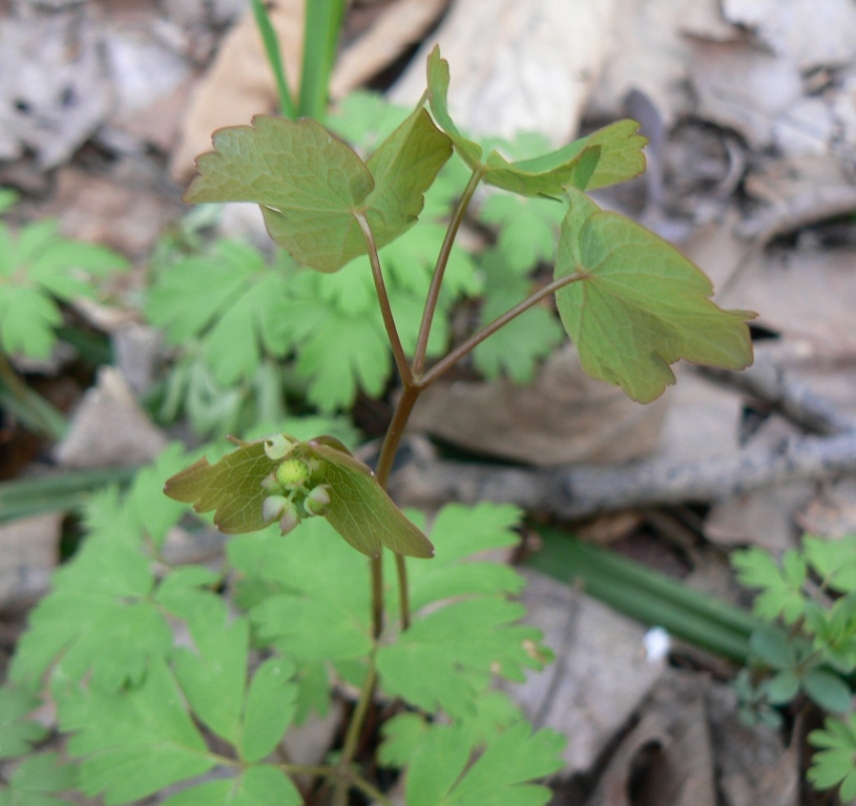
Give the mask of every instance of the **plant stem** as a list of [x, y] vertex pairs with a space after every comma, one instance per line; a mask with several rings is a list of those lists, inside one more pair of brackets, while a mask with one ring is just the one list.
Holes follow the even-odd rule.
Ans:
[[458, 361], [470, 352], [479, 344], [509, 322], [561, 288], [588, 276], [587, 272], [580, 271], [563, 277], [552, 282], [524, 300], [490, 323], [455, 348], [416, 381], [417, 386], [420, 391], [426, 388], [451, 368]]
[[[386, 488], [395, 457], [408, 420], [421, 391], [413, 382], [405, 385], [384, 439], [378, 461], [376, 476], [381, 487]], [[404, 556], [395, 553], [399, 595], [399, 610], [402, 630], [406, 630], [410, 623], [410, 616], [406, 562]]]
[[456, 236], [472, 198], [483, 176], [483, 170], [480, 166], [473, 172], [459, 201], [448, 228], [436, 263], [421, 322], [412, 367], [414, 375], [419, 376], [423, 372], [430, 333], [444, 275]]
[[347, 777], [343, 776], [336, 781], [333, 802], [335, 806], [346, 806], [348, 789], [352, 778], [349, 769], [356, 752], [363, 724], [371, 702], [376, 680], [376, 672], [374, 654], [370, 658], [370, 665], [363, 683], [357, 703], [349, 723], [341, 758], [337, 765], [338, 769], [348, 773]]
[[365, 239], [374, 281], [383, 319], [398, 371], [405, 386], [412, 384], [413, 376], [402, 346], [395, 323], [389, 299], [384, 281], [375, 240], [369, 224], [364, 214], [359, 212], [354, 212], [354, 216], [362, 231]]
[[371, 591], [372, 613], [372, 623], [373, 637], [376, 641], [380, 636], [383, 630], [384, 615], [383, 602], [383, 572], [382, 553], [375, 557], [370, 558]]

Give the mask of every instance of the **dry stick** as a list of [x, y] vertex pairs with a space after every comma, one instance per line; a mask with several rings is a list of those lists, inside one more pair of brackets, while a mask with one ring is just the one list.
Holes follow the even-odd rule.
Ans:
[[392, 486], [399, 498], [415, 504], [434, 504], [450, 500], [471, 504], [486, 500], [514, 503], [526, 509], [545, 512], [564, 519], [579, 519], [610, 511], [693, 502], [709, 502], [792, 481], [828, 479], [843, 474], [856, 474], [856, 431], [829, 437], [802, 437], [786, 439], [774, 447], [747, 448], [732, 456], [711, 458], [703, 462], [652, 459], [621, 467], [579, 466], [540, 470], [461, 464], [451, 462], [417, 461], [397, 472], [392, 480]]
[[815, 392], [808, 384], [788, 377], [787, 367], [776, 361], [760, 355], [752, 366], [740, 372], [705, 367], [700, 368], [703, 374], [741, 390], [774, 408], [790, 421], [811, 433], [826, 435], [840, 434], [856, 430], [856, 420], [841, 411]]

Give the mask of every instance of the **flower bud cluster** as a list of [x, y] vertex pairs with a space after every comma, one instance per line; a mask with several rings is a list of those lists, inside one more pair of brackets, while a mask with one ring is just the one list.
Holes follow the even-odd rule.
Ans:
[[278, 521], [283, 535], [293, 530], [303, 518], [324, 515], [331, 501], [331, 486], [323, 482], [323, 462], [314, 457], [304, 457], [301, 450], [294, 450], [301, 444], [283, 435], [275, 435], [265, 441], [265, 455], [274, 460], [282, 460], [273, 473], [263, 480], [262, 485], [269, 494], [263, 501], [263, 519], [268, 522]]

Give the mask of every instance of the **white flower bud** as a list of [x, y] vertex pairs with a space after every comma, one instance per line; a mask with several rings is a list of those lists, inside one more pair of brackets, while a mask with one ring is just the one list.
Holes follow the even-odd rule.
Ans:
[[279, 460], [285, 458], [292, 450], [296, 443], [289, 439], [284, 434], [276, 434], [264, 440], [264, 446], [266, 455], [273, 460]]
[[312, 489], [306, 497], [303, 503], [308, 514], [314, 516], [324, 514], [331, 501], [330, 486], [326, 484], [322, 484]]
[[286, 535], [296, 527], [300, 522], [300, 516], [295, 505], [290, 502], [284, 510], [279, 523], [282, 535]]
[[284, 496], [278, 495], [273, 495], [264, 499], [262, 511], [262, 517], [267, 523], [280, 517], [286, 507], [290, 505], [289, 499]]

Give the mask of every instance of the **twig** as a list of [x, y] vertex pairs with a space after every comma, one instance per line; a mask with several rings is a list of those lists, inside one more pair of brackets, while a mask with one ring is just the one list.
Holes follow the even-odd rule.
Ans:
[[843, 474], [856, 474], [856, 431], [834, 436], [790, 438], [773, 447], [751, 447], [729, 456], [711, 458], [705, 462], [652, 459], [621, 467], [581, 466], [537, 470], [420, 460], [404, 467], [393, 476], [390, 488], [399, 499], [415, 505], [430, 505], [451, 500], [471, 504], [484, 500], [514, 503], [530, 511], [541, 512], [568, 519], [582, 519], [604, 512], [694, 502], [709, 502], [792, 481], [826, 479]]
[[735, 372], [705, 367], [699, 369], [703, 374], [729, 384], [770, 405], [793, 423], [812, 433], [824, 435], [840, 434], [856, 431], [856, 420], [841, 411], [814, 391], [808, 384], [788, 377], [788, 368], [782, 363], [760, 355], [752, 366], [740, 372]]

